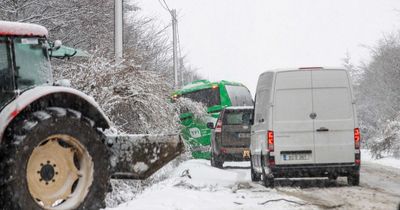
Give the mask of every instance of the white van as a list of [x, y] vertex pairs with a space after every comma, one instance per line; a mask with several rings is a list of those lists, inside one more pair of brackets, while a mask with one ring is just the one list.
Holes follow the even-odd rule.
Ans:
[[339, 176], [347, 176], [349, 185], [359, 185], [360, 155], [360, 137], [351, 82], [348, 71], [340, 69], [326, 69], [319, 67], [310, 67], [276, 72], [268, 71], [260, 75], [257, 86], [253, 124], [251, 128], [251, 176], [253, 181], [259, 181], [262, 175], [265, 186], [274, 187], [274, 178], [307, 177], [327, 177], [334, 180]]

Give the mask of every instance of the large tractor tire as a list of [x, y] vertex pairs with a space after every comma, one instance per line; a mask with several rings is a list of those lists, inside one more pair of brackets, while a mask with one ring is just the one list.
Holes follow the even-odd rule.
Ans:
[[17, 209], [30, 210], [47, 209], [51, 210], [82, 209], [99, 209], [105, 207], [105, 197], [110, 188], [109, 180], [110, 176], [109, 151], [104, 144], [104, 135], [94, 127], [93, 121], [85, 117], [81, 113], [74, 110], [59, 108], [47, 108], [47, 109], [29, 114], [13, 125], [5, 142], [2, 146], [3, 158], [7, 164], [3, 164], [0, 170], [3, 171], [4, 180], [0, 189], [0, 209]]

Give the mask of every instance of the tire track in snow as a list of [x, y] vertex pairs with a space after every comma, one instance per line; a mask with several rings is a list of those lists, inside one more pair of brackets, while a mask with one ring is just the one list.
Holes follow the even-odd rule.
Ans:
[[356, 187], [348, 186], [345, 178], [340, 178], [335, 182], [324, 180], [287, 180], [277, 181], [277, 191], [303, 200], [322, 209], [393, 209], [397, 209], [400, 202], [400, 170], [395, 168], [388, 167], [371, 163], [364, 163], [361, 168], [361, 181], [360, 186]]

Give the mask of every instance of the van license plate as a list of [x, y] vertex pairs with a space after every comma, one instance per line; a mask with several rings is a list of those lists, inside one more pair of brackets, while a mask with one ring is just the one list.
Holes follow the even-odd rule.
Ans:
[[241, 138], [250, 138], [250, 133], [238, 133], [238, 137]]
[[300, 153], [298, 154], [282, 154], [282, 157], [284, 161], [303, 160], [309, 160], [311, 156], [310, 154], [304, 153]]

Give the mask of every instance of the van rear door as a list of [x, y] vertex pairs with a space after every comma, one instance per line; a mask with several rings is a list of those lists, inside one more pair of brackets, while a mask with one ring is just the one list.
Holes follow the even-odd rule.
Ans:
[[354, 162], [354, 133], [355, 121], [349, 77], [345, 70], [318, 70], [316, 71], [311, 71], [312, 75], [312, 83], [313, 91], [312, 91], [314, 112], [316, 115], [315, 122], [315, 163], [347, 163]]
[[274, 133], [274, 146], [275, 162], [277, 165], [282, 164], [314, 164], [314, 138], [313, 134], [314, 128], [313, 121], [310, 117], [312, 110], [311, 71], [288, 71], [286, 72], [278, 72], [276, 76], [273, 109], [273, 116], [272, 126]]

